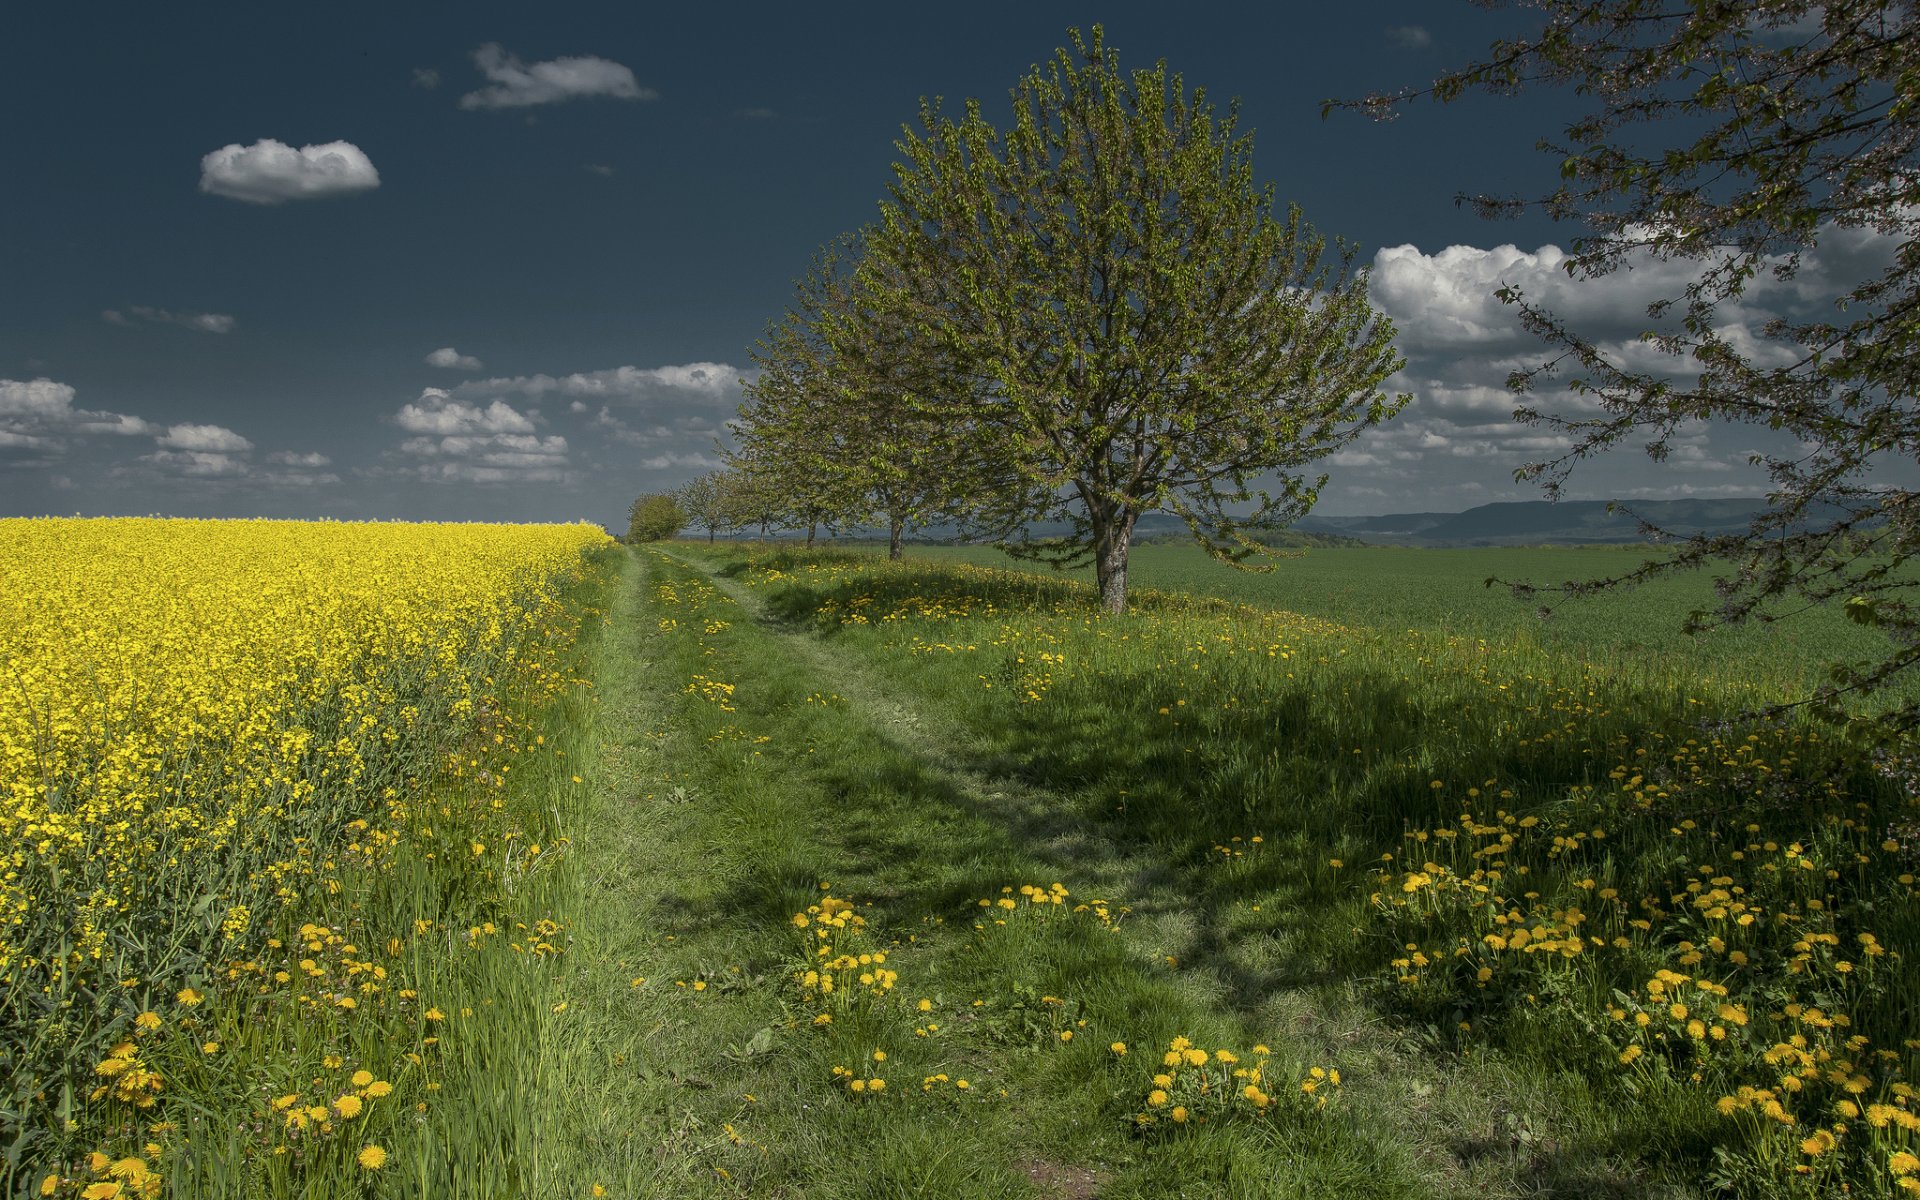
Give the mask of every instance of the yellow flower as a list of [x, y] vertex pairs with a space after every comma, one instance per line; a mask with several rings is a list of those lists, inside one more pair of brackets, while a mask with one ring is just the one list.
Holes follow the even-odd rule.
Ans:
[[134, 1024], [139, 1031], [148, 1032], [161, 1028], [163, 1021], [157, 1014], [151, 1011], [144, 1011], [136, 1017]]
[[387, 1160], [387, 1151], [377, 1144], [370, 1144], [363, 1147], [356, 1156], [356, 1160], [361, 1167], [368, 1170], [379, 1170]]
[[1128, 1051], [1128, 1047], [1125, 1042], [1117, 1041], [1110, 1045], [1110, 1051], [1116, 1055], [1122, 1056], [1126, 1055]]
[[375, 1080], [373, 1074], [365, 1069], [355, 1070], [351, 1078], [351, 1083], [356, 1087], [365, 1088]]
[[1156, 1088], [1149, 1093], [1148, 1100], [1149, 1106], [1158, 1107], [1167, 1103], [1169, 1097], [1167, 1092], [1158, 1088]]
[[371, 1098], [381, 1098], [391, 1094], [393, 1089], [391, 1083], [383, 1080], [376, 1080], [365, 1086], [365, 1094]]
[[203, 1000], [202, 994], [191, 988], [186, 988], [179, 991], [176, 995], [176, 1000], [184, 1006], [191, 1007], [200, 1004]]
[[1171, 1111], [1169, 1115], [1172, 1120], [1177, 1123], [1183, 1123], [1188, 1119], [1189, 1113], [1187, 1108], [1183, 1106], [1175, 1106]]
[[334, 1099], [332, 1107], [342, 1119], [351, 1119], [358, 1116], [364, 1107], [361, 1097], [351, 1094], [346, 1094]]

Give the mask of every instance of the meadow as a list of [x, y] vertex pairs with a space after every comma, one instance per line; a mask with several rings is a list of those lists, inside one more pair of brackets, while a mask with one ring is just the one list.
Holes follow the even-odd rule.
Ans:
[[[911, 702], [905, 726], [944, 730], [942, 756], [973, 763], [973, 785], [888, 776], [909, 798], [875, 796], [868, 756], [842, 748], [816, 767], [841, 799], [820, 820], [844, 821], [864, 887], [834, 878], [832, 895], [861, 894], [867, 926], [920, 931], [886, 967], [968, 986], [932, 999], [942, 1054], [918, 1053], [928, 1018], [856, 975], [851, 1022], [797, 979], [835, 1078], [862, 1103], [860, 1062], [876, 1048], [917, 1082], [983, 1054], [970, 1012], [1032, 1009], [1024, 1050], [1047, 1049], [1049, 1004], [1065, 1064], [1000, 1067], [1072, 1114], [1079, 1153], [1106, 1163], [1100, 1195], [1149, 1195], [1183, 1177], [1210, 1194], [1888, 1194], [1920, 1188], [1913, 1089], [1914, 763], [1860, 753], [1828, 727], [1742, 716], [1782, 692], [1754, 673], [1691, 679], [1674, 670], [1632, 671], [1526, 640], [1354, 625], [1175, 593], [1144, 596], [1132, 615], [1103, 617], [1078, 583], [945, 560], [887, 564], [867, 555], [702, 549], [698, 564], [734, 595], [679, 586], [674, 627], [704, 629], [690, 708], [717, 712], [713, 743], [776, 753], [741, 713], [783, 711], [758, 665], [725, 671], [728, 633], [752, 605]], [[975, 848], [905, 812], [930, 793], [1043, 853], [1050, 874], [995, 880]], [[963, 921], [968, 902], [982, 905], [971, 940], [926, 930]], [[810, 914], [799, 870], [774, 909]], [[1059, 913], [1046, 931], [1005, 932], [1036, 912]], [[1040, 799], [1024, 810], [995, 796], [1023, 791]], [[805, 702], [861, 707], [839, 692]], [[1112, 921], [1125, 950], [1097, 937]]]
[[[1544, 586], [1615, 576], [1644, 561], [1651, 551], [1629, 546], [1562, 546], [1425, 549], [1382, 547], [1318, 548], [1271, 560], [1272, 570], [1247, 571], [1216, 562], [1190, 543], [1160, 541], [1138, 546], [1129, 576], [1138, 588], [1210, 596], [1264, 608], [1292, 611], [1353, 625], [1387, 630], [1414, 629], [1523, 643], [1630, 671], [1666, 671], [1678, 680], [1734, 674], [1793, 690], [1824, 681], [1827, 664], [1873, 655], [1884, 647], [1884, 637], [1845, 620], [1833, 607], [1788, 611], [1773, 623], [1730, 626], [1689, 637], [1682, 628], [1690, 611], [1712, 611], [1717, 603], [1711, 573], [1680, 574], [1631, 590], [1571, 599], [1548, 594], [1520, 600], [1503, 584], [1522, 581]], [[921, 547], [927, 559], [1054, 572], [1020, 563], [993, 547]], [[1090, 569], [1063, 575], [1090, 582]]]
[[1890, 1196], [1920, 1191], [1920, 1100], [1915, 1099], [1920, 761], [1799, 717], [1754, 718], [1819, 660], [1680, 664], [1647, 610], [1595, 611], [1588, 645], [1551, 641], [1480, 588], [1486, 555], [1316, 550], [1267, 576], [1214, 575], [1188, 551], [1143, 549], [1135, 611], [1105, 616], [1082, 581], [964, 561], [976, 551], [874, 553], [682, 542], [628, 551], [581, 527], [375, 526], [249, 522], [0, 522], [0, 591], [26, 619], [0, 635], [14, 695], [0, 733], [6, 792], [4, 1194], [27, 1196], [1167, 1197]]

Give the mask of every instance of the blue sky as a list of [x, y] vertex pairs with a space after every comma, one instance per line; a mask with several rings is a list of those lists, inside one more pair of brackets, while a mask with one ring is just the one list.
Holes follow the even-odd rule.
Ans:
[[[1531, 147], [1564, 123], [1566, 98], [1475, 99], [1378, 125], [1351, 113], [1320, 119], [1321, 99], [1416, 83], [1471, 57], [1518, 19], [1455, 0], [1337, 5], [995, 4], [952, 6], [321, 5], [30, 5], [10, 15], [11, 58], [0, 99], [0, 512], [620, 521], [633, 495], [679, 483], [709, 466], [755, 343], [818, 245], [871, 219], [887, 185], [894, 141], [924, 95], [981, 98], [995, 118], [1017, 77], [1063, 42], [1066, 28], [1102, 21], [1125, 66], [1163, 58], [1219, 103], [1238, 95], [1260, 174], [1322, 230], [1359, 243], [1376, 272], [1375, 298], [1401, 324], [1414, 406], [1332, 463], [1327, 513], [1444, 509], [1536, 494], [1510, 480], [1538, 436], [1507, 421], [1506, 371], [1539, 353], [1490, 295], [1504, 281], [1551, 289], [1597, 331], [1629, 338], [1648, 298], [1677, 281], [1657, 266], [1575, 295], [1554, 264], [1574, 232], [1531, 218], [1489, 225], [1453, 203], [1459, 191], [1531, 192], [1551, 185], [1554, 167]], [[1582, 476], [1574, 496], [1757, 494], [1738, 431], [1701, 431], [1659, 469], [1624, 456]]]

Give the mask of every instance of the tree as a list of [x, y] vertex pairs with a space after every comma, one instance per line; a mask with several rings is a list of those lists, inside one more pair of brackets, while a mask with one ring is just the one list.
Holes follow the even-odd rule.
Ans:
[[753, 352], [760, 375], [747, 387], [738, 425], [741, 448], [733, 461], [765, 464], [788, 481], [798, 502], [826, 519], [859, 522], [876, 519], [888, 525], [890, 559], [900, 559], [905, 530], [963, 514], [978, 481], [967, 471], [961, 431], [929, 412], [928, 398], [947, 381], [939, 359], [917, 340], [912, 329], [862, 282], [873, 267], [863, 259], [863, 232], [843, 237], [817, 254], [784, 317]]
[[631, 507], [628, 542], [636, 543], [665, 540], [676, 536], [686, 523], [687, 517], [672, 495], [667, 493], [654, 493], [639, 497]]
[[711, 544], [717, 532], [728, 525], [728, 512], [721, 473], [716, 471], [699, 476], [685, 484], [674, 494], [674, 498], [691, 523], [705, 530]]
[[[1222, 117], [1163, 64], [1124, 75], [1097, 25], [1089, 42], [1076, 30], [1046, 68], [1035, 66], [1013, 91], [1013, 125], [1003, 136], [970, 100], [958, 122], [923, 100], [919, 130], [907, 128], [881, 223], [869, 237], [864, 285], [949, 368], [938, 398], [922, 398], [923, 412], [968, 433], [977, 460], [1008, 473], [1004, 484], [978, 496], [977, 524], [1014, 552], [1058, 563], [1092, 560], [1105, 607], [1124, 609], [1131, 532], [1144, 511], [1171, 510], [1211, 554], [1236, 564], [1264, 550], [1245, 531], [1294, 521], [1311, 507], [1323, 480], [1303, 470], [1405, 404], [1376, 390], [1402, 363], [1392, 349], [1393, 326], [1368, 304], [1366, 273], [1306, 224], [1296, 207], [1277, 214], [1272, 189], [1253, 182], [1250, 135], [1238, 131], [1237, 104]], [[1032, 536], [1035, 521], [1065, 521], [1071, 532], [1058, 540]]]
[[[1791, 435], [1790, 449], [1753, 455], [1772, 480], [1766, 508], [1743, 533], [1677, 538], [1677, 552], [1619, 576], [1564, 585], [1573, 595], [1718, 563], [1718, 609], [1693, 613], [1688, 629], [1776, 617], [1801, 605], [1843, 599], [1847, 614], [1890, 635], [1887, 652], [1870, 661], [1834, 664], [1831, 680], [1809, 698], [1816, 710], [1837, 717], [1847, 699], [1875, 694], [1920, 661], [1920, 614], [1908, 561], [1920, 547], [1920, 497], [1907, 482], [1920, 450], [1920, 243], [1920, 9], [1883, 0], [1759, 0], [1655, 6], [1640, 0], [1533, 0], [1545, 20], [1536, 36], [1494, 43], [1486, 60], [1443, 76], [1430, 87], [1348, 103], [1384, 116], [1419, 95], [1449, 101], [1476, 89], [1508, 94], [1543, 85], [1572, 85], [1595, 104], [1546, 148], [1560, 161], [1561, 184], [1538, 201], [1476, 200], [1492, 216], [1526, 202], [1588, 226], [1566, 267], [1577, 278], [1595, 278], [1645, 259], [1689, 261], [1696, 272], [1684, 291], [1651, 307], [1645, 340], [1667, 353], [1669, 369], [1638, 370], [1512, 288], [1499, 293], [1555, 352], [1550, 360], [1509, 380], [1523, 398], [1515, 417], [1563, 433], [1565, 452], [1525, 466], [1517, 477], [1540, 481], [1553, 496], [1580, 462], [1639, 441], [1657, 462], [1676, 435], [1715, 421], [1757, 426]], [[1832, 298], [1831, 312], [1750, 330], [1733, 311], [1758, 281], [1791, 281]], [[1563, 366], [1575, 372], [1568, 385], [1590, 408], [1586, 415], [1555, 414], [1530, 394]], [[1845, 238], [1879, 249], [1870, 266], [1836, 279], [1830, 273], [1849, 256], [1818, 256], [1818, 270], [1800, 275], [1820, 246]], [[1920, 700], [1886, 700], [1870, 729], [1891, 733], [1920, 725]]]

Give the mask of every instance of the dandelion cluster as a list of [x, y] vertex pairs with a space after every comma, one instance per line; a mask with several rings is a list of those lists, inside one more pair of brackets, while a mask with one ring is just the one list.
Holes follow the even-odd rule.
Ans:
[[[1338, 1095], [1342, 1075], [1335, 1069], [1313, 1065], [1296, 1084], [1275, 1080], [1270, 1069], [1270, 1049], [1264, 1044], [1255, 1045], [1248, 1057], [1226, 1047], [1210, 1051], [1179, 1035], [1168, 1044], [1134, 1121], [1139, 1128], [1200, 1124], [1239, 1116], [1268, 1117], [1282, 1111], [1317, 1111], [1325, 1109]], [[1122, 1042], [1111, 1047], [1117, 1057], [1128, 1053]]]

